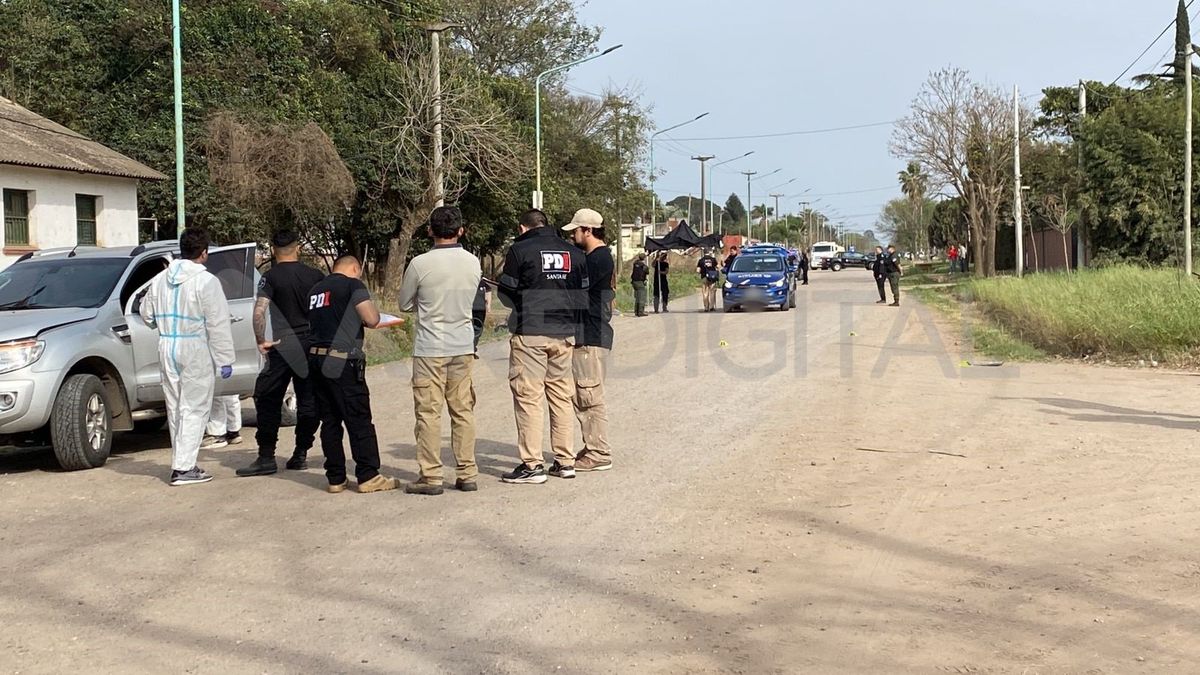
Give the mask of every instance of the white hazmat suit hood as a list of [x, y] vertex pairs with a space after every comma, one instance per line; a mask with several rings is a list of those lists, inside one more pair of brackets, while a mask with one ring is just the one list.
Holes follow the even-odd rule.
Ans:
[[190, 260], [176, 260], [153, 280], [141, 305], [140, 313], [145, 322], [159, 331], [159, 359], [173, 448], [173, 471], [188, 471], [196, 466], [198, 453], [212, 405], [217, 369], [235, 364], [235, 352], [230, 325], [230, 310], [219, 280], [202, 265]]

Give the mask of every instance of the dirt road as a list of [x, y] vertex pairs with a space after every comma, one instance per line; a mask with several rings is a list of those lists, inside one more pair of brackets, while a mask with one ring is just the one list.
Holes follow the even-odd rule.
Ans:
[[[482, 490], [438, 496], [323, 494], [320, 471], [236, 480], [232, 471], [253, 457], [253, 443], [200, 458], [218, 481], [176, 490], [163, 483], [169, 460], [164, 436], [117, 439], [124, 451], [101, 470], [64, 475], [45, 455], [0, 458], [0, 670], [7, 672], [403, 673], [1195, 672], [1200, 669], [1199, 434], [1194, 377], [1057, 364], [963, 368], [955, 327], [937, 324], [925, 309], [876, 307], [867, 273], [815, 273], [797, 311], [765, 314], [699, 314], [685, 301], [671, 315], [616, 319], [618, 348], [610, 386], [617, 469], [537, 486], [505, 486], [496, 477], [516, 462], [504, 343], [486, 347], [477, 378]], [[369, 374], [386, 466], [407, 480], [415, 470], [407, 365], [398, 363]]]

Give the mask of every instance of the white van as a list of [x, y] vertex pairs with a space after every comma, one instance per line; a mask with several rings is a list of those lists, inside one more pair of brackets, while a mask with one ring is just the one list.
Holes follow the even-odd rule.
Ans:
[[823, 259], [832, 257], [846, 250], [841, 246], [835, 242], [824, 241], [814, 243], [811, 249], [809, 259], [811, 269], [816, 270], [821, 268], [821, 263]]

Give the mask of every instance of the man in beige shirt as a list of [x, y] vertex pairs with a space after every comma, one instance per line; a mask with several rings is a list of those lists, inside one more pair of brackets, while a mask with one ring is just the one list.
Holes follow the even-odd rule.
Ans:
[[416, 313], [412, 383], [416, 423], [415, 430], [420, 479], [405, 488], [408, 494], [439, 495], [443, 493], [443, 468], [440, 457], [443, 403], [448, 408], [451, 420], [451, 444], [456, 460], [456, 488], [465, 492], [477, 490], [477, 467], [475, 458], [474, 395], [472, 373], [475, 349], [472, 310], [482, 274], [479, 260], [460, 246], [459, 239], [463, 234], [461, 212], [455, 207], [439, 207], [431, 214], [428, 229], [434, 243], [433, 249], [413, 259], [406, 270], [400, 291], [399, 302], [401, 310]]

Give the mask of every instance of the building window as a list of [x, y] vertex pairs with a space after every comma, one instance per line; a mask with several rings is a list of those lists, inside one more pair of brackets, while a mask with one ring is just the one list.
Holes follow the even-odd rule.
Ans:
[[30, 191], [3, 189], [4, 224], [4, 246], [26, 246], [30, 245], [29, 226], [29, 213]]
[[77, 244], [83, 246], [97, 246], [97, 197], [88, 195], [82, 195], [76, 194]]

